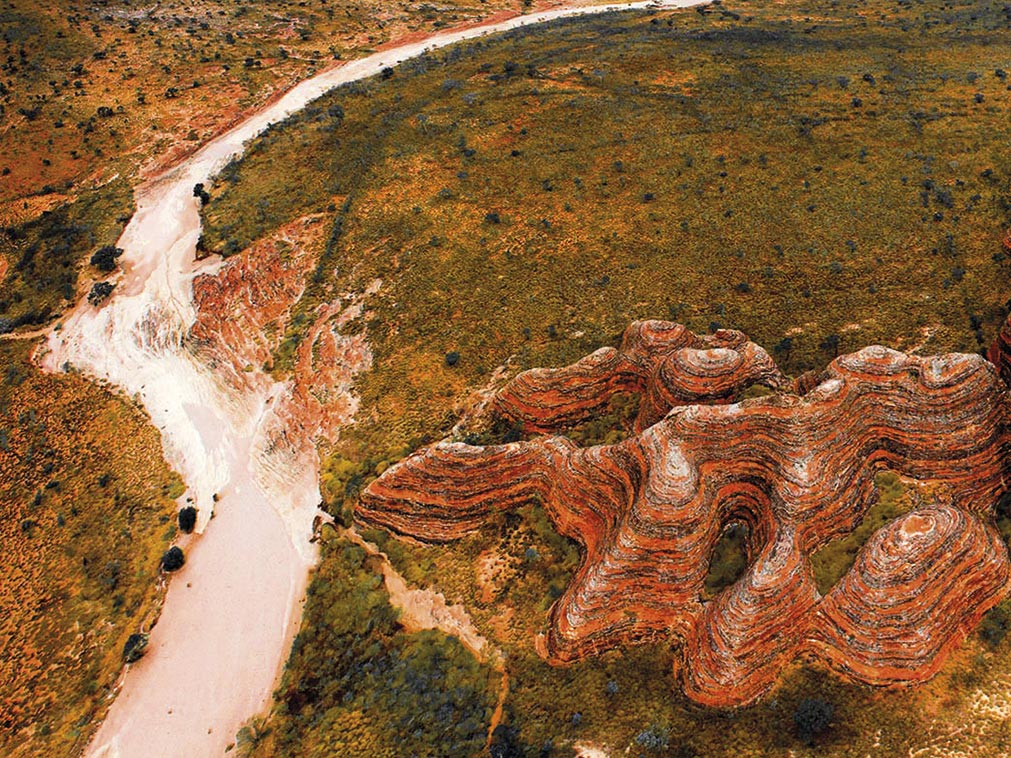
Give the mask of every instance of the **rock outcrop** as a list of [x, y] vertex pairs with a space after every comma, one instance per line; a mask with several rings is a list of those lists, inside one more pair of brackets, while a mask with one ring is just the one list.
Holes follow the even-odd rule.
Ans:
[[729, 402], [750, 384], [765, 384], [774, 388], [786, 387], [786, 381], [768, 354], [739, 331], [722, 329], [708, 336], [698, 336], [682, 325], [664, 321], [638, 321], [626, 328], [620, 348], [603, 348], [570, 366], [557, 369], [534, 369], [522, 373], [503, 389], [493, 406], [499, 415], [517, 424], [527, 433], [547, 433], [584, 421], [606, 406], [612, 395], [620, 391], [634, 392], [642, 396], [634, 431], [639, 432], [660, 420], [675, 406], [697, 403], [719, 404]]
[[[315, 262], [310, 251], [322, 245], [326, 228], [324, 216], [315, 214], [297, 219], [278, 229], [274, 235], [257, 241], [242, 254], [225, 260], [215, 271], [197, 276], [193, 284], [196, 318], [185, 339], [189, 351], [231, 389], [246, 392], [269, 381], [263, 373], [252, 369], [269, 366], [286, 332]], [[262, 424], [263, 438], [259, 445], [273, 452], [286, 451], [279, 461], [263, 467], [276, 470], [283, 481], [285, 467], [302, 468], [315, 458], [317, 440], [334, 441], [340, 428], [352, 419], [358, 403], [351, 390], [355, 374], [371, 365], [371, 352], [362, 333], [345, 334], [348, 323], [363, 313], [361, 303], [341, 300], [321, 306], [310, 313], [312, 323], [294, 351], [292, 377], [284, 392], [276, 396]], [[373, 294], [379, 286], [377, 281], [364, 295]]]
[[[550, 662], [567, 663], [614, 647], [673, 635], [683, 641], [681, 673], [685, 692], [699, 703], [723, 707], [751, 703], [773, 686], [783, 665], [804, 653], [816, 656], [847, 677], [879, 686], [915, 683], [935, 674], [947, 654], [1009, 590], [1009, 557], [992, 520], [1007, 464], [1006, 387], [988, 362], [974, 355], [912, 356], [877, 346], [837, 358], [820, 376], [790, 387], [766, 352], [735, 331], [700, 337], [677, 324], [640, 321], [629, 326], [620, 350], [603, 349], [565, 369], [525, 371], [501, 391], [496, 410], [529, 432], [552, 433], [590, 416], [617, 390], [641, 393], [637, 435], [615, 445], [580, 448], [564, 436], [541, 436], [526, 442], [484, 447], [446, 442], [421, 450], [385, 472], [362, 496], [357, 518], [421, 540], [446, 542], [476, 530], [493, 514], [538, 496], [558, 531], [582, 544], [584, 560], [551, 612], [544, 648]], [[883, 527], [862, 549], [850, 570], [824, 598], [816, 588], [809, 556], [823, 545], [854, 530], [874, 500], [873, 474], [885, 468], [934, 485], [935, 501]], [[748, 524], [749, 568], [738, 581], [707, 602], [702, 593], [709, 562], [722, 531], [730, 523]], [[770, 396], [733, 403], [740, 390], [758, 381], [783, 390]]]
[[196, 318], [186, 337], [187, 348], [233, 387], [243, 390], [252, 379], [249, 369], [268, 364], [290, 321], [293, 307], [301, 296], [313, 265], [311, 250], [322, 244], [326, 229], [324, 216], [312, 215], [297, 219], [280, 229], [272, 236], [259, 240], [242, 254], [225, 260], [213, 272], [200, 274], [193, 280], [193, 297]]

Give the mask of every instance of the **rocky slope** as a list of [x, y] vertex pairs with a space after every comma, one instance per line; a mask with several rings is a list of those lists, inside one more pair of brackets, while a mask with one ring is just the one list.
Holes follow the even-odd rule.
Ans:
[[[306, 216], [282, 227], [272, 236], [258, 241], [241, 255], [226, 260], [214, 270], [197, 275], [192, 283], [196, 318], [185, 339], [189, 351], [237, 393], [247, 393], [270, 383], [258, 369], [269, 367], [273, 351], [277, 348], [314, 263], [310, 250], [320, 245], [326, 228], [321, 215]], [[300, 467], [314, 466], [316, 440], [334, 441], [340, 428], [351, 420], [358, 402], [351, 392], [354, 374], [369, 366], [372, 356], [363, 335], [340, 333], [349, 321], [362, 313], [359, 303], [337, 300], [315, 312], [307, 335], [295, 350], [295, 371], [266, 418], [261, 446], [271, 449], [290, 448], [287, 458]], [[366, 294], [373, 294], [379, 286], [378, 280]]]
[[[651, 321], [631, 324], [619, 350], [603, 349], [565, 369], [525, 371], [503, 389], [496, 401], [497, 412], [535, 433], [555, 432], [596, 412], [616, 390], [637, 392], [642, 398], [635, 436], [616, 445], [580, 448], [561, 435], [487, 448], [444, 442], [420, 451], [387, 471], [364, 492], [357, 518], [421, 540], [445, 542], [477, 529], [493, 514], [538, 496], [557, 529], [583, 545], [583, 562], [552, 610], [542, 652], [554, 663], [568, 663], [621, 645], [673, 635], [683, 641], [682, 685], [692, 700], [715, 707], [750, 704], [773, 686], [783, 665], [804, 653], [818, 657], [849, 678], [876, 685], [914, 684], [935, 674], [948, 653], [1009, 590], [1009, 559], [992, 519], [1007, 463], [1006, 387], [987, 360], [967, 354], [918, 357], [875, 346], [835, 359], [823, 373], [789, 385], [766, 353], [735, 331], [700, 337], [673, 323]], [[885, 468], [933, 485], [936, 501], [881, 528], [859, 553], [855, 565], [825, 597], [818, 593], [809, 557], [821, 546], [854, 530], [874, 500], [874, 473]], [[707, 602], [701, 594], [711, 556], [725, 526], [747, 523], [749, 567], [741, 579]], [[741, 390], [758, 381], [781, 390], [770, 396], [732, 403]]]

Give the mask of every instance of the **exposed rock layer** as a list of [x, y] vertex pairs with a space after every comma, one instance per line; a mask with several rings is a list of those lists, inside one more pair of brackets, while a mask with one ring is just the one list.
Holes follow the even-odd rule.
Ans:
[[533, 369], [522, 373], [503, 389], [495, 403], [498, 414], [520, 425], [525, 432], [545, 433], [586, 420], [606, 405], [613, 394], [622, 390], [641, 394], [639, 414], [634, 427], [638, 432], [662, 419], [673, 406], [695, 403], [727, 403], [750, 384], [761, 383], [776, 388], [785, 386], [786, 381], [768, 354], [737, 330], [720, 330], [711, 335], [698, 336], [682, 325], [664, 321], [638, 321], [626, 328], [620, 349], [602, 348], [572, 365], [557, 369]]
[[[241, 255], [225, 260], [215, 271], [198, 275], [192, 284], [197, 317], [186, 336], [186, 346], [202, 363], [215, 369], [216, 375], [240, 395], [270, 383], [265, 375], [253, 369], [269, 366], [291, 320], [314, 261], [309, 251], [322, 243], [326, 227], [320, 214], [302, 217], [278, 229], [275, 235], [258, 241]], [[294, 368], [291, 381], [274, 398], [261, 423], [261, 436], [256, 443], [263, 471], [283, 485], [286, 471], [315, 467], [317, 440], [334, 441], [341, 427], [349, 422], [357, 408], [357, 400], [350, 391], [355, 374], [371, 365], [371, 353], [363, 334], [345, 334], [347, 323], [362, 314], [361, 303], [338, 300], [313, 311], [312, 324], [294, 352]], [[373, 294], [380, 285], [376, 281], [366, 294]], [[241, 410], [248, 415], [257, 409]]]
[[[768, 355], [738, 332], [722, 331], [705, 338], [668, 322], [635, 322], [627, 330], [621, 348], [601, 350], [565, 369], [525, 371], [501, 391], [496, 410], [532, 432], [551, 432], [590, 417], [618, 390], [641, 393], [638, 435], [616, 445], [580, 448], [561, 435], [487, 448], [444, 442], [420, 451], [387, 471], [363, 493], [358, 518], [425, 541], [450, 541], [478, 528], [494, 513], [538, 496], [557, 529], [583, 545], [583, 563], [551, 611], [544, 649], [550, 661], [563, 664], [624, 644], [674, 635], [684, 640], [682, 676], [686, 693], [701, 704], [731, 706], [752, 702], [773, 686], [782, 667], [801, 653], [813, 654], [849, 678], [880, 685], [912, 684], [934, 675], [950, 650], [1009, 589], [1008, 554], [992, 522], [1007, 462], [1006, 390], [990, 363], [973, 354], [916, 357], [875, 346], [836, 359], [817, 380], [809, 377], [787, 392], [737, 403], [730, 401], [756, 380], [781, 389], [789, 386]], [[854, 530], [873, 501], [874, 472], [886, 468], [935, 485], [938, 501], [881, 528], [862, 549], [853, 567], [824, 598], [816, 588], [809, 556], [820, 547]], [[744, 576], [709, 602], [702, 600], [704, 578], [721, 530], [730, 522], [748, 523], [750, 564]]]

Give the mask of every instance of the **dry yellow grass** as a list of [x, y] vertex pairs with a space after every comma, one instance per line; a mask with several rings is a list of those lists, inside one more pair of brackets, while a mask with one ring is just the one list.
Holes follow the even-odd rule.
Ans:
[[181, 484], [162, 459], [159, 437], [144, 415], [131, 404], [77, 375], [44, 375], [28, 362], [29, 343], [0, 343], [0, 541], [3, 547], [0, 582], [0, 752], [5, 756], [68, 755], [80, 750], [101, 712], [121, 666], [121, 651], [128, 635], [152, 624], [161, 592], [157, 581], [159, 558], [173, 532], [175, 506], [170, 496], [181, 493]]

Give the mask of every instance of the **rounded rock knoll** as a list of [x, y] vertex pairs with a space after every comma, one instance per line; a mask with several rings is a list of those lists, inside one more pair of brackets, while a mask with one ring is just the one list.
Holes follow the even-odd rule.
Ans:
[[[623, 645], [673, 636], [683, 642], [681, 674], [685, 694], [704, 705], [723, 707], [752, 703], [774, 686], [783, 667], [801, 655], [814, 656], [852, 680], [887, 686], [917, 683], [935, 674], [950, 651], [1009, 590], [1009, 561], [992, 516], [1007, 468], [1006, 386], [990, 363], [976, 355], [911, 356], [876, 345], [838, 358], [820, 374], [789, 383], [766, 352], [739, 332], [723, 330], [704, 337], [670, 322], [646, 321], [629, 325], [620, 348], [604, 348], [568, 367], [525, 371], [504, 387], [493, 403], [496, 413], [529, 433], [549, 434], [594, 416], [617, 391], [641, 396], [635, 436], [614, 445], [580, 448], [562, 435], [485, 448], [446, 441], [419, 451], [386, 471], [362, 495], [356, 518], [420, 540], [447, 542], [480, 528], [489, 517], [538, 496], [556, 529], [582, 545], [582, 564], [551, 611], [543, 650], [549, 661], [561, 665]], [[935, 501], [879, 529], [857, 555], [855, 563], [826, 597], [819, 594], [811, 562], [813, 552], [856, 529], [875, 500], [874, 474], [886, 468], [931, 486]], [[719, 536], [731, 522], [747, 525], [748, 568], [735, 583], [706, 600], [703, 583]], [[759, 381], [776, 393], [736, 403], [744, 389]]]

